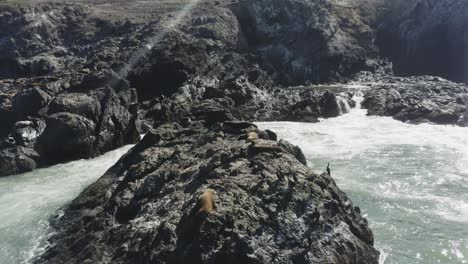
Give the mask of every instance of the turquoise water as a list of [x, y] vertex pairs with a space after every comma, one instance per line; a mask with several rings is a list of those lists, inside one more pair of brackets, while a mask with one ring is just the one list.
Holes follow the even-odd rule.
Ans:
[[310, 167], [319, 172], [324, 171], [328, 162], [331, 163], [332, 175], [341, 189], [345, 191], [354, 203], [362, 208], [362, 212], [368, 219], [375, 236], [376, 246], [381, 252], [381, 263], [391, 264], [468, 263], [468, 128], [430, 125], [410, 125], [385, 117], [368, 117], [365, 110], [355, 109], [350, 113], [337, 118], [324, 120], [315, 124], [274, 122], [258, 124], [261, 129], [270, 129], [276, 132], [279, 137], [301, 146], [308, 160]]
[[95, 181], [126, 152], [132, 146], [126, 146], [93, 159], [76, 161], [9, 177], [0, 178], [0, 264], [29, 263], [34, 256], [45, 246], [45, 240], [49, 232], [48, 219], [59, 209], [74, 199], [82, 190]]

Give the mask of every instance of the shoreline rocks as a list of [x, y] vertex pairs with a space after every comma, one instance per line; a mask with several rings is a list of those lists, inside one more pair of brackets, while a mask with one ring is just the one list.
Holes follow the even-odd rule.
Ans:
[[362, 107], [368, 109], [368, 115], [391, 116], [398, 120], [415, 124], [426, 123], [430, 123], [444, 125], [455, 125], [464, 127], [468, 126], [468, 86], [464, 84], [456, 83], [437, 77], [425, 76], [417, 77], [388, 77], [377, 79], [377, 83], [369, 84], [370, 88], [365, 92]]
[[87, 94], [62, 94], [52, 98], [50, 103], [41, 108], [34, 118], [29, 116], [24, 120], [15, 123], [9, 135], [3, 139], [0, 148], [3, 152], [0, 156], [0, 176], [6, 176], [32, 170], [36, 168], [78, 159], [94, 157], [123, 145], [138, 142], [139, 134], [137, 130], [138, 108], [136, 104], [136, 95], [130, 89], [117, 92], [110, 88], [95, 89]]

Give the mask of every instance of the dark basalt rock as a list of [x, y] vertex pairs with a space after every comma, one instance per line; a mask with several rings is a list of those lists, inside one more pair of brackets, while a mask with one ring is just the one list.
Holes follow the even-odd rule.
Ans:
[[46, 128], [43, 133], [38, 142], [38, 148], [44, 159], [53, 164], [54, 163], [77, 159], [84, 157], [91, 157], [95, 156], [94, 145], [96, 138], [94, 132], [96, 128], [96, 124], [92, 121], [82, 116], [65, 112], [50, 115], [46, 120]]
[[[240, 0], [239, 20], [250, 44], [255, 50], [259, 57], [261, 66], [278, 76], [279, 82], [290, 85], [297, 85], [309, 82], [325, 82], [351, 76], [366, 67], [366, 60], [376, 55], [377, 51], [373, 43], [372, 19], [362, 14], [360, 7], [367, 5], [369, 1], [355, 1], [351, 4], [342, 4], [335, 1], [307, 1], [285, 0], [262, 0], [256, 1]], [[364, 13], [373, 13], [372, 8], [368, 8]]]
[[23, 119], [29, 116], [37, 115], [38, 111], [46, 106], [46, 105], [50, 100], [50, 96], [39, 88], [30, 88], [32, 89], [27, 89], [20, 92], [16, 94], [13, 98], [13, 109], [17, 116], [19, 120]]
[[96, 122], [98, 117], [101, 110], [99, 101], [92, 97], [86, 94], [82, 93], [68, 93], [64, 94], [61, 94], [54, 98], [51, 102], [48, 108], [48, 114], [52, 114], [60, 112], [67, 112], [80, 115], [92, 120]]
[[235, 119], [231, 113], [227, 108], [228, 107], [223, 106], [219, 103], [213, 100], [207, 100], [199, 103], [193, 106], [192, 112], [195, 119], [200, 119], [210, 124], [221, 122], [227, 120], [233, 120]]
[[299, 146], [296, 146], [284, 140], [280, 140], [278, 143], [278, 145], [285, 149], [290, 153], [296, 157], [298, 161], [299, 161], [306, 166], [307, 166], [307, 163], [306, 158]]
[[37, 167], [37, 162], [31, 157], [36, 157], [37, 159], [38, 154], [33, 150], [29, 148], [20, 147], [12, 146], [13, 145], [8, 146], [4, 143], [0, 143], [0, 177], [15, 174], [31, 171]]
[[[9, 132], [10, 143], [7, 150], [0, 157], [5, 169], [0, 173], [3, 177], [11, 173], [20, 173], [27, 169], [10, 169], [16, 166], [22, 165], [11, 157], [14, 152], [17, 157], [34, 160], [34, 165], [27, 168], [34, 168], [76, 159], [93, 157], [120, 146], [136, 142], [139, 137], [136, 126], [138, 115], [137, 97], [133, 89], [124, 89], [118, 92], [110, 88], [99, 88], [86, 93], [63, 93], [56, 96], [46, 105], [39, 105], [36, 112], [37, 118], [25, 118], [15, 123]], [[13, 102], [18, 104], [25, 102], [25, 95], [40, 95], [39, 89], [34, 88], [15, 96]], [[32, 96], [32, 98], [41, 99], [41, 96]], [[22, 151], [26, 148], [32, 151]], [[32, 152], [33, 157], [27, 155]], [[1, 150], [5, 146], [0, 146]]]
[[416, 124], [427, 122], [445, 125], [451, 125], [468, 126], [468, 86], [451, 82], [437, 77], [423, 76], [421, 77], [411, 77], [407, 78], [389, 77], [377, 80], [380, 83], [371, 85], [369, 90], [365, 94], [362, 106], [367, 109], [369, 115], [391, 116], [398, 120], [410, 122]]
[[[57, 232], [49, 239], [50, 245], [35, 263], [82, 263], [87, 261], [100, 262], [111, 260], [116, 263], [378, 263], [379, 252], [373, 247], [373, 236], [365, 219], [358, 213], [344, 193], [339, 190], [332, 178], [325, 174], [319, 175], [314, 173], [287, 151], [273, 151], [284, 148], [275, 141], [260, 139], [263, 151], [249, 155], [250, 142], [239, 140], [239, 134], [223, 131], [222, 127], [233, 126], [231, 122], [209, 128], [196, 120], [184, 128], [176, 124], [164, 125], [149, 133], [99, 180], [88, 188], [64, 210], [64, 214], [53, 220], [53, 226]], [[216, 210], [204, 217], [195, 217], [195, 208], [200, 194], [207, 188], [215, 190]], [[252, 124], [241, 129], [260, 132]]]
[[386, 6], [381, 10], [385, 10], [381, 17], [377, 41], [383, 56], [388, 57], [393, 63], [395, 73], [402, 76], [417, 75], [437, 75], [458, 82], [468, 83], [468, 77], [467, 72], [468, 68], [466, 47], [468, 42], [468, 3], [463, 0], [386, 0]]

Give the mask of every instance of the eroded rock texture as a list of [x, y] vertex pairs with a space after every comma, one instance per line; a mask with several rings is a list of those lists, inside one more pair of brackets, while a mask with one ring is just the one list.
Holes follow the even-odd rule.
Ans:
[[339, 80], [344, 77], [348, 77], [366, 68], [366, 60], [375, 56], [376, 50], [373, 41], [372, 16], [367, 16], [361, 13], [360, 6], [366, 1], [356, 1], [352, 3], [347, 3], [343, 1], [298, 1], [266, 0], [254, 1], [242, 0], [240, 12], [241, 22], [249, 43], [258, 55], [261, 65], [272, 73], [277, 74], [280, 82], [288, 84], [302, 84], [306, 82], [324, 82], [332, 80]]
[[[53, 223], [58, 232], [49, 240], [52, 244], [36, 263], [283, 263], [378, 263], [378, 253], [373, 246], [373, 236], [365, 220], [344, 193], [338, 189], [333, 179], [326, 174], [317, 175], [299, 161], [301, 150], [287, 143], [276, 142], [274, 134], [258, 130], [255, 125], [247, 122], [230, 121], [209, 126], [206, 122], [195, 121], [184, 126], [173, 123], [161, 126], [147, 135], [99, 180], [84, 191]], [[197, 207], [198, 197], [207, 189], [214, 189], [216, 208], [213, 212], [200, 216]], [[253, 143], [246, 141], [247, 132], [256, 132], [260, 138]]]
[[378, 43], [383, 55], [390, 58], [394, 65], [395, 73], [399, 75], [418, 75], [422, 74], [440, 76], [455, 81], [468, 83], [468, 2], [461, 0], [418, 0], [402, 1], [388, 0], [381, 19], [381, 24], [378, 36]]
[[[368, 68], [365, 58], [374, 52], [369, 25], [373, 19], [363, 15], [359, 8], [342, 6], [330, 1], [276, 1], [272, 7], [277, 19], [264, 11], [269, 2], [233, 1], [201, 1], [196, 5], [188, 1], [128, 1], [124, 2], [109, 0], [104, 2], [28, 3], [1, 5], [0, 20], [3, 26], [0, 30], [0, 117], [2, 121], [0, 138], [11, 151], [19, 154], [23, 143], [15, 141], [14, 123], [39, 119], [46, 127], [34, 136], [38, 138], [26, 147], [37, 156], [27, 158], [34, 160], [36, 165], [23, 168], [43, 166], [74, 159], [91, 157], [135, 140], [137, 132], [143, 133], [152, 126], [190, 118], [196, 109], [209, 105], [214, 122], [228, 118], [222, 114], [227, 109], [234, 118], [248, 120], [275, 120], [316, 122], [319, 117], [333, 117], [347, 112], [352, 104], [351, 95], [339, 95], [333, 92], [308, 86], [309, 82], [344, 80], [360, 69]], [[16, 167], [9, 158], [2, 160], [6, 167]], [[298, 88], [284, 89], [284, 85], [305, 85]], [[0, 170], [0, 175], [10, 175], [12, 170]], [[288, 35], [286, 28], [294, 29]], [[270, 43], [278, 43], [278, 48]], [[52, 144], [54, 138], [58, 144]]]
[[421, 76], [419, 77], [389, 77], [379, 78], [376, 84], [376, 79], [372, 79], [372, 83], [364, 95], [363, 107], [368, 109], [368, 113], [372, 115], [391, 116], [399, 120], [416, 124], [423, 123], [428, 123], [448, 125], [468, 126], [468, 87], [464, 84], [452, 82], [438, 77]]

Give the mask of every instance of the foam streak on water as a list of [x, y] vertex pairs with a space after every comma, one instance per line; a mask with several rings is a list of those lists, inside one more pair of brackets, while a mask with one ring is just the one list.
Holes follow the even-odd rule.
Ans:
[[331, 163], [332, 174], [340, 188], [348, 194], [355, 204], [361, 207], [363, 214], [367, 215], [376, 240], [376, 246], [382, 251], [381, 262], [402, 264], [433, 263], [468, 263], [468, 128], [430, 125], [410, 125], [385, 117], [368, 117], [365, 110], [355, 109], [350, 113], [337, 118], [323, 120], [319, 123], [313, 124], [276, 122], [270, 123], [259, 123], [260, 128], [273, 130], [278, 133], [279, 137], [301, 146], [308, 160], [310, 167], [319, 172], [325, 171], [327, 162]]
[[31, 258], [39, 252], [44, 245], [48, 231], [48, 220], [58, 209], [71, 201], [85, 188], [97, 179], [125, 153], [129, 150], [131, 146], [123, 147], [91, 160], [81, 160], [37, 170], [19, 175], [0, 178], [0, 264], [30, 263]]

